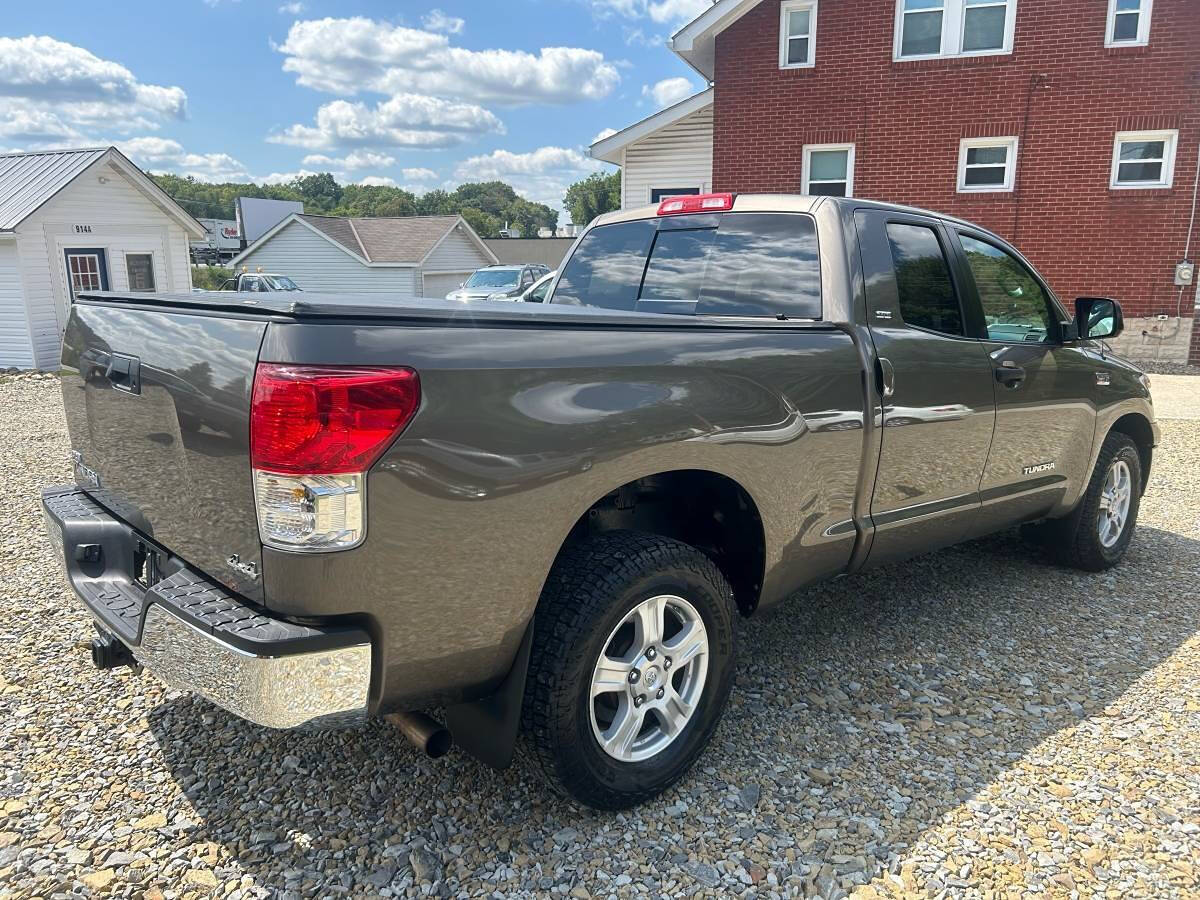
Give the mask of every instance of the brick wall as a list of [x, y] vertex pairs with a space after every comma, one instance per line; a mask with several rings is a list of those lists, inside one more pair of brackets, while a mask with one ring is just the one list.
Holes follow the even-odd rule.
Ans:
[[[855, 194], [861, 197], [919, 205], [976, 221], [1009, 239], [1027, 255], [1064, 299], [1090, 294], [1120, 298], [1127, 316], [1192, 314], [1190, 294], [1179, 312], [1172, 270], [1183, 254], [1200, 136], [1200, 0], [1155, 0], [1149, 47], [1109, 49], [1103, 47], [1107, 0], [1019, 0], [1012, 55], [928, 61], [892, 62], [895, 0], [820, 0], [815, 68], [781, 70], [778, 66], [779, 2], [766, 0], [717, 38], [714, 122], [714, 190], [797, 192], [801, 189], [802, 148], [805, 144], [855, 142]], [[1116, 131], [1178, 128], [1180, 135], [1172, 190], [1109, 190], [1110, 168]], [[955, 191], [961, 137], [1020, 136], [1016, 189], [1013, 193], [960, 194]]]

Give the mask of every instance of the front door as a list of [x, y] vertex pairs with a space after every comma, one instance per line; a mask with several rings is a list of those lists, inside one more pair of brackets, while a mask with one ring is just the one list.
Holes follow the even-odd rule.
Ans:
[[109, 286], [105, 250], [101, 248], [67, 248], [65, 253], [70, 301], [74, 301], [80, 292], [108, 290]]
[[1090, 473], [1079, 461], [1090, 461], [1095, 429], [1096, 367], [1083, 348], [1062, 343], [1062, 323], [1070, 319], [1030, 267], [1014, 252], [993, 237], [965, 227], [953, 227], [953, 234], [965, 280], [968, 301], [982, 310], [986, 338], [982, 343], [994, 372], [997, 411], [994, 441], [980, 487], [982, 506], [978, 530], [981, 534], [1049, 513], [1066, 496], [1075, 496]]
[[955, 257], [950, 235], [937, 219], [885, 211], [858, 211], [856, 220], [867, 288], [867, 317], [881, 366], [877, 376], [883, 389], [883, 406], [875, 410], [876, 421], [882, 424], [882, 444], [871, 508], [875, 531], [868, 564], [879, 564], [959, 541], [974, 528], [980, 506], [979, 483], [987, 461], [995, 420], [992, 364], [976, 333], [976, 323], [962, 302], [961, 275], [952, 263]]

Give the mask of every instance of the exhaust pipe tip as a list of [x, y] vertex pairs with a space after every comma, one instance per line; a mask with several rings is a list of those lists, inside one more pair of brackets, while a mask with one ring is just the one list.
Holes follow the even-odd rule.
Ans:
[[419, 712], [398, 712], [384, 715], [384, 719], [399, 729], [409, 741], [431, 758], [439, 758], [446, 755], [452, 747], [453, 741], [451, 733], [445, 726], [426, 714]]

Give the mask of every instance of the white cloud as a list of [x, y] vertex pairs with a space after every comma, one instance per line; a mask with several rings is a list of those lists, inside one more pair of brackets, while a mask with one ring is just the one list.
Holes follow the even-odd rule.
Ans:
[[458, 34], [462, 32], [465, 25], [465, 20], [459, 17], [451, 16], [435, 8], [422, 18], [422, 26], [429, 31], [440, 32], [448, 34]]
[[29, 145], [82, 140], [85, 135], [100, 129], [121, 134], [158, 128], [163, 121], [186, 119], [188, 98], [182, 88], [142, 83], [126, 66], [98, 57], [86, 49], [46, 36], [29, 36], [18, 38], [0, 37], [0, 137], [21, 141]]
[[279, 14], [298, 15], [303, 12], [306, 5], [298, 0], [294, 0], [294, 2], [288, 2], [281, 4], [278, 8]]
[[661, 80], [652, 85], [645, 85], [642, 89], [643, 96], [651, 98], [659, 108], [670, 106], [690, 96], [697, 90], [689, 79], [684, 77], [674, 77]]
[[397, 182], [392, 177], [373, 175], [361, 179], [355, 182], [364, 186], [377, 186], [398, 187]]
[[506, 129], [494, 114], [480, 106], [416, 94], [398, 94], [372, 108], [362, 103], [338, 100], [321, 106], [317, 112], [314, 126], [294, 124], [280, 133], [267, 137], [268, 141], [298, 146], [314, 150], [326, 150], [351, 146], [364, 147], [412, 147], [445, 148], [486, 133], [504, 134]]
[[392, 166], [396, 161], [394, 157], [389, 155], [370, 151], [354, 151], [341, 158], [334, 158], [326, 155], [316, 154], [305, 156], [302, 160], [302, 165], [324, 166], [351, 170]]
[[692, 20], [704, 12], [712, 5], [711, 0], [662, 0], [658, 2], [651, 1], [647, 5], [647, 11], [651, 19], [658, 23], [674, 23], [683, 24]]
[[536, 55], [525, 51], [493, 50], [474, 51], [451, 46], [446, 35], [389, 24], [362, 17], [294, 22], [279, 50], [285, 55], [283, 70], [296, 74], [298, 83], [321, 91], [352, 95], [364, 90], [387, 95], [413, 92], [478, 103], [491, 102], [512, 105], [535, 103], [569, 103], [606, 97], [621, 80], [617, 68], [598, 51], [567, 47], [543, 47]]
[[614, 14], [633, 19], [648, 18], [656, 23], [677, 26], [687, 23], [698, 16], [710, 7], [715, 0], [592, 0], [592, 6], [598, 15], [606, 17]]
[[617, 133], [617, 129], [609, 128], [604, 128], [593, 137], [590, 143], [594, 144], [612, 135]]
[[319, 173], [305, 169], [289, 172], [277, 172], [254, 179], [255, 183], [266, 184], [282, 184], [290, 182], [298, 178], [314, 175]]
[[563, 195], [571, 183], [607, 167], [576, 149], [551, 146], [545, 146], [526, 153], [516, 153], [500, 150], [466, 159], [456, 166], [455, 177], [465, 181], [503, 180], [511, 184], [519, 194], [561, 210]]
[[152, 136], [143, 136], [123, 141], [118, 144], [120, 150], [144, 168], [154, 171], [190, 176], [202, 181], [217, 182], [244, 180], [250, 177], [248, 171], [240, 161], [225, 153], [188, 153], [178, 141]]
[[663, 35], [654, 33], [648, 34], [641, 28], [627, 28], [624, 32], [624, 41], [627, 46], [638, 46], [647, 48], [658, 49], [666, 46], [667, 38]]
[[413, 181], [429, 181], [437, 179], [438, 176], [436, 172], [428, 168], [420, 167], [412, 167], [410, 168], [403, 168], [401, 171], [403, 178]]

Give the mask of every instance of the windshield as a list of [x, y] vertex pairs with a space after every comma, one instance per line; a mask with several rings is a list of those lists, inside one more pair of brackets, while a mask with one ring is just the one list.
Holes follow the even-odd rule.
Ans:
[[263, 276], [272, 286], [276, 291], [297, 291], [302, 290], [288, 277], [275, 275]]
[[506, 270], [487, 269], [475, 271], [465, 285], [469, 288], [479, 287], [496, 288], [511, 288], [516, 286], [519, 270], [511, 269]]

